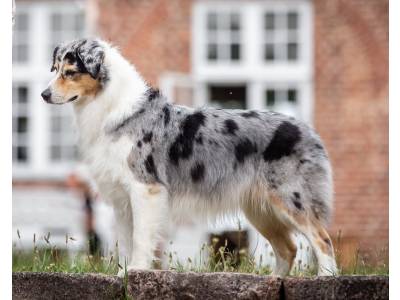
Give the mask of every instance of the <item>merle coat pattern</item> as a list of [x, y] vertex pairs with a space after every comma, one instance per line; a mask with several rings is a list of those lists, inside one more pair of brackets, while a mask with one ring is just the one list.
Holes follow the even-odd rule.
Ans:
[[118, 238], [127, 249], [128, 269], [149, 268], [159, 239], [169, 217], [175, 214], [215, 216], [226, 215], [242, 210], [248, 219], [271, 244], [275, 252], [276, 262], [273, 275], [287, 275], [293, 264], [297, 249], [293, 239], [293, 233], [300, 232], [308, 239], [316, 256], [319, 275], [331, 275], [337, 273], [332, 243], [325, 229], [332, 214], [333, 194], [331, 169], [327, 153], [319, 137], [310, 127], [295, 119], [270, 111], [226, 110], [205, 107], [197, 109], [174, 105], [144, 81], [132, 65], [127, 62], [114, 47], [101, 40], [77, 40], [55, 49], [53, 67], [56, 71], [56, 76], [42, 95], [47, 102], [60, 104], [73, 102], [80, 134], [80, 148], [103, 197], [113, 203], [118, 227]]
[[186, 197], [200, 198], [205, 201], [204, 205], [216, 205], [225, 198], [226, 190], [232, 189], [236, 191], [241, 187], [243, 195], [250, 191], [255, 183], [259, 183], [280, 196], [286, 206], [294, 213], [310, 213], [327, 224], [330, 218], [331, 209], [329, 201], [330, 191], [319, 188], [330, 181], [331, 172], [326, 153], [317, 134], [306, 125], [294, 119], [275, 112], [219, 109], [210, 108], [192, 109], [171, 104], [156, 90], [150, 89], [144, 97], [148, 97], [142, 104], [138, 111], [111, 130], [110, 134], [120, 135], [127, 134], [138, 142], [132, 148], [128, 161], [129, 166], [137, 179], [150, 184], [158, 183], [167, 187], [171, 199]]

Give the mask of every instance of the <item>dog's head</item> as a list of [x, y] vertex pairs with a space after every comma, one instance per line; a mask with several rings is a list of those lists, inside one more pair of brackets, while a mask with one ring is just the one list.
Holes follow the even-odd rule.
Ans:
[[107, 80], [107, 71], [104, 65], [105, 51], [104, 47], [97, 40], [80, 39], [55, 47], [53, 54], [53, 63], [51, 68], [51, 72], [55, 72], [55, 76], [50, 82], [48, 88], [43, 91], [41, 95], [46, 102], [54, 104], [63, 104], [68, 102], [84, 100], [95, 97], [101, 90]]

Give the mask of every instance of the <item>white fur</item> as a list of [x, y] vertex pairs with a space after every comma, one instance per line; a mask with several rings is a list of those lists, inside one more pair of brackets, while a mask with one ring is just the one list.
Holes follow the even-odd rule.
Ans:
[[128, 167], [126, 160], [135, 141], [125, 137], [115, 140], [111, 136], [106, 134], [106, 128], [115, 124], [129, 115], [135, 108], [139, 100], [148, 88], [145, 82], [131, 65], [113, 48], [101, 41], [106, 52], [104, 64], [112, 75], [104, 90], [95, 99], [86, 101], [82, 103], [78, 102], [74, 103], [74, 109], [76, 116], [76, 120], [80, 135], [79, 143], [84, 162], [88, 164], [90, 171], [96, 182], [101, 196], [113, 205], [116, 218], [120, 251], [121, 265], [125, 263], [124, 258], [128, 259], [128, 269], [139, 268], [150, 268], [152, 256], [157, 244], [156, 232], [160, 232], [159, 228], [162, 220], [161, 214], [165, 215], [167, 200], [166, 191], [162, 190], [153, 195], [148, 191], [148, 187], [136, 181]]

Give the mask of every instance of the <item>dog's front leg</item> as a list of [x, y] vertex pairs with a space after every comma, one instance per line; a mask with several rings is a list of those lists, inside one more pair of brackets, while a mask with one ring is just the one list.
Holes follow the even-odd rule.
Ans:
[[168, 192], [164, 186], [157, 184], [147, 184], [135, 183], [131, 189], [131, 198], [133, 221], [133, 246], [131, 258], [127, 269], [147, 269], [151, 268], [154, 257], [154, 253], [166, 227], [168, 219]]

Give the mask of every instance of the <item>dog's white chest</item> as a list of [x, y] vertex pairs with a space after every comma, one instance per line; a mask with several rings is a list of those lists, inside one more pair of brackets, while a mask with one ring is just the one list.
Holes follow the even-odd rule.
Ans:
[[132, 175], [128, 167], [127, 158], [132, 147], [132, 142], [126, 137], [122, 137], [117, 140], [113, 140], [111, 137], [103, 136], [94, 143], [90, 145], [86, 145], [86, 149], [83, 149], [84, 155], [84, 160], [88, 165], [98, 185], [114, 183], [124, 184]]

